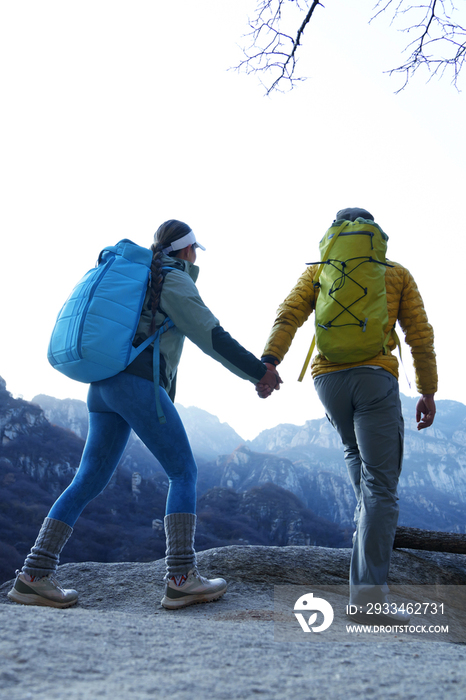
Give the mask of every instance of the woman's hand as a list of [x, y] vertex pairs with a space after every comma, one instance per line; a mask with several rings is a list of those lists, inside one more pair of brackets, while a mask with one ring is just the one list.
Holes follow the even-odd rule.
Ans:
[[267, 370], [260, 382], [255, 385], [255, 388], [260, 398], [267, 398], [275, 390], [279, 390], [280, 386], [283, 382], [278, 373], [275, 366], [269, 363], [264, 363], [267, 369]]

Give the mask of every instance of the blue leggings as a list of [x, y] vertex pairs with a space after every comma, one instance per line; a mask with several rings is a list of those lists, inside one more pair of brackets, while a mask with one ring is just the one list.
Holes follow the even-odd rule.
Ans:
[[157, 418], [153, 383], [137, 376], [123, 372], [111, 378], [91, 384], [88, 395], [89, 431], [78, 471], [70, 485], [60, 496], [50, 510], [48, 517], [61, 521], [73, 526], [86, 505], [103, 491], [109, 482], [122, 456], [132, 429], [161, 464], [168, 476], [169, 486], [166, 507], [166, 514], [181, 512], [195, 514], [197, 469], [188, 439], [179, 415], [164, 389], [160, 388], [160, 399], [167, 423], [161, 424]]

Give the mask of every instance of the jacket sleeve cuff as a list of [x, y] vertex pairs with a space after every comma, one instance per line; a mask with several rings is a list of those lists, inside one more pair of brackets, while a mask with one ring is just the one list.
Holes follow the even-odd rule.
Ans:
[[261, 361], [265, 363], [274, 364], [272, 365], [277, 366], [280, 364], [280, 360], [274, 357], [269, 355], [266, 355], [261, 357]]

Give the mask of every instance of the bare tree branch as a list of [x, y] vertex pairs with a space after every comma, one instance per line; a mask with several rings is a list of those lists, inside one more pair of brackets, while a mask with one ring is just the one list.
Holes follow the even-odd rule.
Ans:
[[[458, 11], [453, 0], [427, 0], [415, 3], [408, 0], [377, 0], [370, 23], [386, 14], [391, 15], [390, 25], [403, 24], [399, 31], [415, 37], [409, 41], [405, 51], [411, 51], [409, 58], [401, 65], [388, 71], [389, 75], [396, 74], [404, 75], [404, 83], [398, 92], [402, 91], [421, 66], [427, 68], [431, 78], [436, 75], [441, 79], [447, 71], [451, 73], [451, 80], [457, 89], [459, 77], [466, 60], [466, 28], [452, 18]], [[234, 69], [258, 76], [268, 95], [274, 91], [281, 91], [284, 85], [291, 89], [306, 77], [297, 75], [298, 49], [301, 45], [304, 31], [318, 6], [323, 6], [319, 0], [257, 0], [255, 16], [248, 21], [250, 30], [245, 36], [251, 42], [248, 48], [243, 50], [244, 58]], [[298, 13], [305, 14], [304, 18], [297, 30], [293, 30]]]
[[[406, 26], [398, 30], [409, 34], [416, 33], [416, 37], [408, 43], [405, 51], [412, 51], [406, 62], [396, 68], [386, 71], [390, 74], [404, 74], [404, 83], [396, 92], [402, 91], [416, 72], [421, 66], [426, 67], [431, 74], [429, 80], [434, 76], [442, 77], [448, 69], [452, 71], [451, 82], [458, 90], [458, 81], [460, 73], [465, 63], [466, 53], [466, 28], [452, 20], [452, 14], [458, 10], [452, 0], [431, 0], [426, 3], [411, 4], [406, 0], [396, 0], [396, 4], [391, 21], [391, 25], [396, 24], [401, 19]], [[379, 0], [374, 8], [376, 12], [369, 22], [371, 22], [389, 9], [395, 5], [393, 0]]]
[[[245, 57], [235, 68], [235, 70], [259, 75], [261, 84], [265, 87], [267, 96], [274, 90], [281, 91], [282, 84], [288, 83], [290, 89], [294, 88], [295, 83], [304, 80], [304, 77], [297, 77], [295, 73], [297, 62], [297, 50], [300, 44], [304, 31], [312, 16], [317, 6], [322, 4], [317, 0], [303, 0], [270, 0], [261, 0], [258, 4], [255, 17], [249, 21], [250, 32], [244, 36], [251, 38], [251, 45], [246, 49], [242, 49]], [[284, 21], [283, 12], [285, 4], [292, 4], [302, 12], [306, 11], [305, 17], [294, 36], [282, 30], [282, 25]], [[272, 76], [267, 85], [262, 75]]]

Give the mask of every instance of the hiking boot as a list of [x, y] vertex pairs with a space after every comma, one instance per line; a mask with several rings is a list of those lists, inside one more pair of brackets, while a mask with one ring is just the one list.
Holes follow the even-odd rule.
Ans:
[[[48, 607], [66, 608], [76, 604], [78, 599], [78, 593], [72, 589], [63, 589], [58, 581], [53, 574], [37, 579], [30, 577], [18, 571], [15, 583], [12, 589], [7, 594], [8, 598], [14, 602], [27, 605], [50, 606]], [[27, 580], [30, 578], [34, 580]]]
[[199, 603], [211, 602], [220, 598], [227, 591], [227, 582], [222, 578], [218, 578], [210, 580], [203, 577], [198, 573], [196, 568], [190, 570], [187, 576], [172, 576], [166, 580], [166, 588], [164, 596], [161, 602], [162, 606], [168, 609], [176, 609]]

